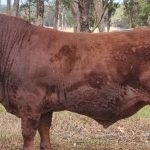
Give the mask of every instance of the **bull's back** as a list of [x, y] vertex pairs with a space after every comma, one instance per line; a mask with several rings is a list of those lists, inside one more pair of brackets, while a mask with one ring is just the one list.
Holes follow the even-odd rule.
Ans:
[[86, 78], [90, 82], [95, 77], [100, 79], [102, 78], [103, 82], [117, 82], [123, 84], [129, 84], [134, 86], [138, 86], [139, 76], [143, 70], [142, 67], [144, 64], [148, 64], [150, 60], [150, 56], [149, 52], [150, 48], [150, 38], [149, 36], [150, 30], [140, 30], [138, 31], [134, 31], [126, 33], [119, 32], [117, 33], [113, 33], [93, 34], [95, 35], [89, 34], [76, 34], [68, 44], [66, 44], [60, 49], [59, 54], [61, 58], [62, 63], [59, 64], [63, 65], [61, 69], [65, 76], [72, 81], [72, 78], [76, 79], [77, 78]]

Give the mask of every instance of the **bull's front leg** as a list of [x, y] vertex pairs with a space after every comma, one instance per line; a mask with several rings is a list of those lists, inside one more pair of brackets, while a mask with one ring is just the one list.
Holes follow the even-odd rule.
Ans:
[[51, 125], [52, 117], [52, 112], [48, 112], [50, 113], [47, 113], [41, 116], [39, 125], [38, 130], [41, 138], [40, 149], [43, 150], [49, 150], [51, 149], [50, 142], [49, 130]]
[[23, 149], [24, 150], [34, 150], [34, 139], [36, 132], [38, 128], [40, 118], [39, 116], [29, 117], [25, 117], [27, 116], [23, 117], [21, 121], [22, 129], [22, 134], [24, 142]]

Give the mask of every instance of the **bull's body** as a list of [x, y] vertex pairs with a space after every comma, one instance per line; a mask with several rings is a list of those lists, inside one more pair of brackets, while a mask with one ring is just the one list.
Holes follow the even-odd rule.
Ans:
[[66, 33], [34, 26], [20, 19], [0, 15], [0, 91], [0, 101], [8, 111], [16, 115], [22, 119], [22, 130], [24, 141], [24, 149], [33, 149], [33, 141], [37, 128], [41, 137], [41, 149], [50, 149], [49, 138], [49, 130], [52, 116], [52, 112], [56, 111], [67, 110], [88, 116], [94, 119], [103, 125], [109, 125], [123, 118], [130, 116], [144, 106], [150, 104], [150, 29], [138, 30], [127, 32], [103, 33], [99, 34], [77, 33]]

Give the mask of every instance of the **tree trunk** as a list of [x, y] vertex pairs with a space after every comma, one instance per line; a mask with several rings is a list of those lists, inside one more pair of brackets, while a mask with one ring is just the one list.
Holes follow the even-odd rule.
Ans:
[[59, 0], [55, 0], [55, 12], [54, 21], [54, 25], [53, 25], [55, 29], [58, 29], [59, 25], [59, 8], [60, 4]]
[[107, 11], [107, 32], [111, 31], [110, 30], [111, 23], [111, 19], [114, 7], [113, 4], [113, 0], [110, 0], [109, 5]]
[[64, 11], [65, 13], [64, 8], [63, 6], [61, 13], [61, 30], [64, 30]]
[[133, 18], [134, 16], [132, 11], [130, 11], [130, 27], [132, 28], [136, 27], [135, 26]]
[[29, 4], [28, 2], [29, 6], [28, 4], [28, 12], [29, 10], [28, 14], [28, 18], [30, 23], [31, 21], [31, 0], [28, 0]]
[[1, 0], [0, 1], [0, 14], [1, 12]]
[[19, 0], [14, 0], [13, 9], [13, 14], [14, 16], [18, 16], [19, 14]]
[[147, 3], [150, 4], [150, 0], [147, 0]]
[[44, 0], [37, 0], [37, 24], [41, 26], [43, 26], [44, 22]]
[[80, 14], [78, 6], [78, 1], [77, 0], [73, 0], [72, 3], [72, 9], [71, 7], [72, 11], [74, 26], [74, 32], [80, 32]]
[[107, 32], [111, 31], [110, 30], [111, 22], [111, 16], [108, 15], [107, 24]]
[[11, 15], [11, 0], [7, 0], [7, 15]]
[[79, 10], [80, 14], [80, 31], [83, 32], [91, 32], [89, 28], [89, 9], [90, 1], [88, 0], [79, 0], [78, 5]]
[[[95, 12], [96, 20], [96, 24], [99, 22], [104, 12], [103, 3], [103, 1], [101, 0], [93, 0]], [[104, 17], [103, 17], [100, 24], [98, 26], [99, 32], [103, 32], [105, 29]]]

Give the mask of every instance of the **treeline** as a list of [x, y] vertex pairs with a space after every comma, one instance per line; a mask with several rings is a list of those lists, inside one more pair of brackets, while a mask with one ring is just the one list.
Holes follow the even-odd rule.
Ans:
[[14, 0], [13, 6], [11, 6], [11, 0], [7, 0], [7, 5], [6, 10], [0, 5], [0, 11], [4, 12], [10, 15], [21, 16], [26, 19], [35, 24], [43, 26], [43, 25], [48, 26], [54, 27], [56, 29], [61, 29], [63, 30], [68, 27], [73, 27], [74, 32], [94, 32], [97, 28], [99, 32], [104, 31], [105, 27], [107, 28], [107, 31], [109, 31], [111, 25], [120, 27], [125, 28], [133, 28], [139, 26], [150, 26], [150, 0], [125, 0], [121, 3], [115, 1], [117, 0], [28, 0], [22, 1], [18, 0]]
[[116, 11], [115, 15], [112, 17], [112, 21], [113, 25], [121, 27], [132, 28], [144, 26], [150, 26], [150, 0], [124, 0], [122, 4], [120, 4], [120, 6]]

